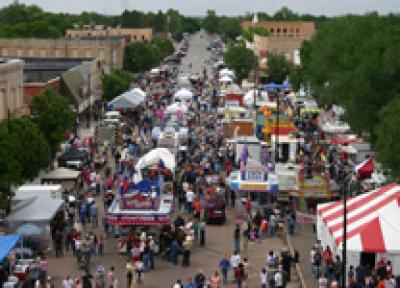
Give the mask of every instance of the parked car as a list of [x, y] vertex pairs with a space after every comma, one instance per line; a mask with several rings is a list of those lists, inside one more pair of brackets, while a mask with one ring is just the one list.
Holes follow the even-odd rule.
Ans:
[[217, 194], [213, 193], [213, 194], [207, 196], [205, 204], [204, 214], [204, 218], [207, 224], [213, 222], [224, 223], [226, 220], [225, 207], [225, 203], [223, 197]]

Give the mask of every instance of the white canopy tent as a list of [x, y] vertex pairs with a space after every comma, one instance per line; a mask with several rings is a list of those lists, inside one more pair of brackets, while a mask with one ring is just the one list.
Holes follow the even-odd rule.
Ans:
[[234, 78], [235, 76], [235, 75], [234, 71], [233, 71], [229, 69], [225, 68], [219, 71], [219, 75], [220, 77], [227, 76], [231, 78]]
[[174, 94], [174, 98], [176, 99], [187, 100], [191, 100], [193, 97], [193, 93], [189, 90], [185, 88], [183, 88], [179, 90]]
[[160, 160], [164, 163], [165, 167], [169, 169], [170, 171], [174, 172], [176, 165], [176, 161], [175, 157], [168, 149], [164, 148], [157, 148], [152, 150], [139, 159], [135, 167], [137, 174], [135, 174], [134, 182], [137, 183], [141, 181], [142, 180], [142, 176], [141, 171], [143, 168], [159, 164]]
[[166, 107], [166, 111], [168, 114], [172, 114], [176, 113], [180, 110], [184, 113], [185, 113], [189, 110], [188, 109], [187, 105], [184, 104], [179, 102], [176, 102]]
[[224, 83], [232, 83], [233, 81], [231, 77], [227, 76], [221, 76], [223, 77], [219, 78], [219, 82]]
[[325, 122], [322, 126], [321, 128], [324, 133], [335, 134], [342, 134], [346, 133], [350, 131], [350, 127], [348, 123], [344, 122], [336, 121], [338, 122]]
[[[395, 183], [393, 183], [380, 188], [348, 199], [347, 204], [347, 226], [346, 241], [349, 258], [348, 259], [348, 265], [357, 266], [360, 262], [362, 253], [376, 254], [375, 262], [379, 261], [381, 257], [392, 261], [395, 275], [400, 272], [400, 248], [398, 241], [400, 234], [398, 220], [400, 216], [399, 202], [400, 198], [400, 186]], [[317, 210], [317, 235], [323, 246], [329, 245], [336, 254], [340, 255], [343, 243], [343, 205], [342, 201], [337, 201], [318, 205]]]
[[131, 90], [126, 92], [125, 92], [111, 101], [110, 103], [112, 107], [112, 109], [116, 110], [117, 109], [128, 109], [135, 108], [145, 101], [146, 93], [139, 88], [135, 88]]

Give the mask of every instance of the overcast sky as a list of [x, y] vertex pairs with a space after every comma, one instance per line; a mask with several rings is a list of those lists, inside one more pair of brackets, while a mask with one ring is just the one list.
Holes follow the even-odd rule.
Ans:
[[[47, 10], [58, 12], [60, 11], [78, 13], [82, 11], [94, 11], [106, 14], [119, 14], [122, 10], [126, 9], [130, 10], [135, 9], [145, 11], [149, 11], [166, 10], [170, 8], [174, 8], [186, 15], [204, 15], [207, 9], [212, 9], [216, 10], [218, 14], [233, 15], [243, 15], [247, 12], [262, 11], [272, 14], [282, 6], [286, 6], [295, 11], [301, 13], [309, 13], [317, 15], [337, 15], [350, 13], [361, 14], [372, 11], [377, 11], [382, 14], [393, 12], [400, 12], [400, 0], [20, 0], [19, 3], [36, 4]], [[0, 0], [0, 6], [8, 5], [15, 0]]]

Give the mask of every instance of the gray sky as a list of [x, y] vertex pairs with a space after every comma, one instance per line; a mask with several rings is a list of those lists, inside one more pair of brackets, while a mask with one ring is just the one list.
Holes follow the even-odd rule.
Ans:
[[[393, 12], [400, 12], [400, 0], [20, 0], [19, 3], [36, 4], [47, 10], [58, 12], [60, 11], [67, 12], [78, 13], [82, 11], [94, 11], [106, 14], [119, 14], [122, 10], [126, 9], [130, 10], [135, 9], [145, 11], [167, 10], [169, 8], [173, 8], [179, 10], [182, 14], [189, 15], [204, 15], [207, 9], [212, 9], [216, 10], [218, 14], [233, 15], [242, 15], [247, 12], [262, 11], [272, 14], [282, 6], [286, 6], [295, 11], [301, 13], [308, 13], [318, 15], [322, 14], [327, 15], [337, 15], [350, 13], [359, 14], [372, 11], [377, 11], [382, 14]], [[0, 0], [0, 6], [7, 5], [15, 0]]]

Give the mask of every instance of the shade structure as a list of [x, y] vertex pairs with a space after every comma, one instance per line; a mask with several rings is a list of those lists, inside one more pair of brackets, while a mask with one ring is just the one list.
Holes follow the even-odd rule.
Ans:
[[[400, 254], [400, 245], [397, 243], [400, 238], [400, 227], [398, 219], [400, 219], [400, 211], [399, 207], [400, 199], [400, 187], [397, 183], [393, 183], [380, 188], [355, 197], [350, 198], [347, 202], [347, 232], [346, 236], [347, 244], [347, 249], [352, 252], [383, 253], [387, 253]], [[324, 246], [328, 245], [336, 250], [341, 250], [343, 242], [343, 201], [337, 201], [318, 205], [317, 212], [317, 217], [318, 237]]]
[[162, 161], [165, 167], [169, 169], [170, 171], [175, 172], [176, 162], [175, 156], [167, 149], [165, 148], [157, 148], [152, 150], [139, 159], [134, 169], [138, 172], [135, 176], [134, 182], [137, 183], [141, 181], [142, 181], [142, 177], [141, 170], [144, 168], [152, 166], [157, 165]]
[[271, 83], [268, 83], [264, 85], [263, 86], [264, 89], [270, 90], [274, 90], [281, 89], [282, 87], [282, 85], [280, 84], [278, 84], [274, 82], [269, 82]]
[[174, 94], [174, 98], [176, 99], [187, 100], [191, 100], [193, 97], [193, 93], [189, 90], [185, 88], [183, 88], [179, 90]]
[[237, 84], [233, 83], [232, 84], [228, 84], [230, 85], [226, 88], [225, 94], [230, 94], [243, 95], [243, 92]]
[[322, 125], [321, 128], [324, 133], [335, 134], [341, 134], [346, 133], [350, 131], [350, 127], [348, 123], [339, 121], [335, 121], [337, 122], [327, 122]]
[[231, 78], [234, 78], [235, 76], [235, 75], [234, 71], [233, 71], [229, 69], [226, 68], [222, 69], [220, 72], [219, 70], [219, 75], [220, 77], [227, 76]]
[[25, 222], [27, 221], [31, 223], [38, 221], [48, 221], [52, 219], [62, 206], [65, 200], [60, 199], [56, 199], [44, 197], [32, 197], [32, 198], [25, 200], [9, 214], [6, 218], [6, 222]]
[[0, 261], [1, 263], [4, 259], [11, 251], [16, 245], [21, 238], [21, 236], [19, 235], [7, 235], [3, 236], [0, 236]]
[[188, 107], [184, 104], [182, 103], [176, 102], [172, 104], [168, 106], [167, 105], [166, 112], [170, 114], [177, 113], [179, 110], [185, 113], [188, 111]]
[[355, 166], [355, 170], [357, 174], [358, 174], [360, 178], [370, 178], [375, 168], [375, 164], [373, 158], [371, 157], [369, 157], [359, 164]]
[[257, 97], [257, 91], [255, 90], [249, 90], [244, 96], [243, 100], [246, 106], [249, 107], [253, 106], [254, 104], [254, 97]]
[[145, 101], [146, 94], [139, 88], [135, 88], [131, 90], [124, 93], [112, 100], [109, 104], [113, 110], [121, 109], [131, 109], [135, 108]]
[[224, 83], [232, 83], [233, 81], [231, 77], [227, 76], [221, 76], [223, 77], [219, 78], [219, 82]]

